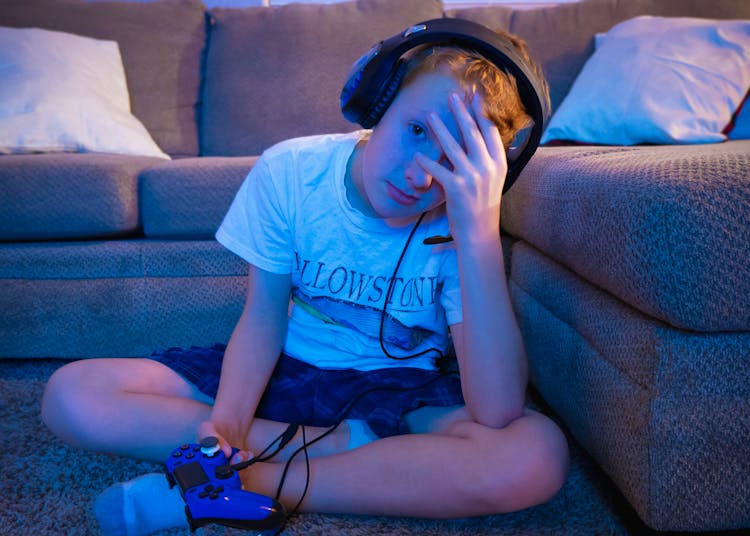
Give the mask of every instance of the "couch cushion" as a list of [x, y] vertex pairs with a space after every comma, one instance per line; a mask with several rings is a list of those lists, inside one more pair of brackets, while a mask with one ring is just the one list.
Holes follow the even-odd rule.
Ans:
[[659, 530], [682, 531], [726, 530], [749, 526], [750, 520], [750, 488], [747, 484], [747, 461], [750, 457], [750, 369], [746, 364], [750, 349], [750, 332], [695, 333], [671, 327], [640, 313], [579, 277], [520, 240], [513, 245], [510, 293], [526, 345], [531, 381], [575, 436], [612, 479], [648, 525]]
[[37, 240], [83, 238], [92, 238], [134, 232], [139, 226], [137, 191], [137, 177], [141, 170], [164, 161], [159, 158], [101, 154], [39, 154], [35, 155], [7, 155], [0, 157], [0, 183], [4, 192], [0, 197], [0, 240]]
[[141, 217], [145, 235], [150, 238], [187, 238], [194, 239], [205, 238], [212, 239], [242, 182], [256, 161], [258, 157], [202, 157], [177, 160], [147, 169], [140, 178]]
[[729, 331], [750, 329], [750, 219], [750, 140], [710, 145], [617, 147], [542, 147], [504, 198], [501, 224], [507, 232], [528, 242], [558, 262], [640, 310], [677, 327], [699, 331]]
[[65, 358], [143, 356], [151, 354], [154, 350], [171, 346], [209, 345], [227, 341], [242, 309], [247, 275], [247, 263], [214, 241], [162, 241], [137, 239], [79, 243], [7, 244], [0, 248], [0, 308], [3, 312], [3, 320], [0, 324], [0, 355], [8, 357], [61, 357]]
[[442, 6], [439, 0], [359, 0], [335, 4], [294, 4], [268, 8], [217, 8], [210, 10], [211, 30], [202, 108], [201, 155], [257, 155], [270, 145], [291, 137], [328, 132], [348, 131], [358, 128], [344, 119], [339, 109], [339, 96], [347, 74], [353, 63], [375, 43], [419, 21], [442, 16]]
[[118, 42], [122, 56], [134, 115], [141, 120], [162, 150], [173, 156], [198, 155], [198, 138], [196, 116], [196, 107], [199, 97], [201, 56], [205, 41], [205, 14], [202, 4], [197, 0], [169, 0], [151, 3], [133, 2], [86, 2], [79, 0], [3, 0], [0, 16], [0, 25], [16, 27], [38, 27]]

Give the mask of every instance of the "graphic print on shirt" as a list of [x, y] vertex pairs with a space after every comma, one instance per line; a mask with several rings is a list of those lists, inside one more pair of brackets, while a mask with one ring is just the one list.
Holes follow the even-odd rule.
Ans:
[[[322, 261], [313, 262], [297, 258], [297, 269], [300, 284], [293, 290], [293, 303], [325, 324], [342, 326], [377, 341], [379, 335], [382, 310], [391, 280], [391, 276], [364, 274], [340, 265], [332, 268]], [[439, 289], [438, 276], [404, 277], [396, 276], [384, 319], [383, 338], [386, 343], [407, 352], [415, 349], [435, 337], [440, 338], [439, 334], [416, 325], [408, 326], [395, 316], [405, 317], [434, 309]]]

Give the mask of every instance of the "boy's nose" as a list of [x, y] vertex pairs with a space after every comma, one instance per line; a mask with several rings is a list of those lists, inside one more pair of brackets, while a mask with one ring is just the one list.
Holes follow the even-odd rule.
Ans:
[[421, 191], [428, 190], [432, 183], [433, 178], [413, 160], [407, 166], [405, 174], [408, 184], [417, 191]]

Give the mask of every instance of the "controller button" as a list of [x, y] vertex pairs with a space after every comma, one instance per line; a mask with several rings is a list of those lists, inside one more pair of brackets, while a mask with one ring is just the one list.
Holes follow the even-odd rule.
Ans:
[[184, 444], [179, 447], [182, 451], [187, 450], [190, 448], [190, 445], [186, 444]]
[[209, 496], [209, 492], [205, 491], [201, 491], [198, 495], [201, 499], [205, 498]]
[[212, 500], [215, 500], [219, 498], [219, 494], [217, 493], [212, 493], [209, 498]]
[[221, 486], [216, 487], [215, 491], [219, 493], [223, 492], [225, 489], [224, 487], [220, 485]]
[[182, 456], [182, 452], [180, 451], [176, 451], [172, 453], [172, 457], [177, 458], [178, 458]]
[[191, 452], [190, 452], [185, 455], [185, 456], [187, 459], [191, 459], [195, 457], [195, 454]]
[[204, 489], [209, 492], [213, 491], [214, 490], [214, 486], [210, 484], [208, 485], [206, 485]]

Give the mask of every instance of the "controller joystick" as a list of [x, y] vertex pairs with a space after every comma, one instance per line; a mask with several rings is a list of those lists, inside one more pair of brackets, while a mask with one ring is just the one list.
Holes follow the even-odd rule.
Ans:
[[220, 451], [220, 446], [219, 442], [217, 438], [212, 436], [201, 439], [200, 446], [201, 453], [209, 457], [213, 456]]
[[231, 467], [216, 438], [212, 437], [203, 440], [198, 444], [185, 444], [173, 450], [166, 462], [166, 477], [171, 487], [178, 485], [186, 505], [185, 510], [191, 531], [211, 523], [242, 529], [259, 531], [276, 530], [284, 524], [286, 517], [285, 509], [278, 501], [266, 496], [243, 490], [239, 476]]

